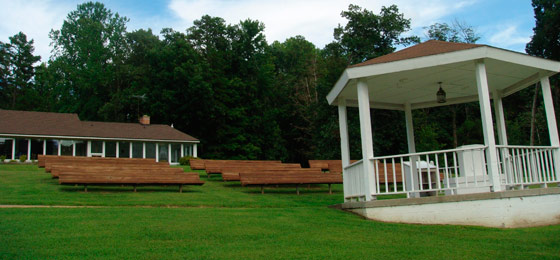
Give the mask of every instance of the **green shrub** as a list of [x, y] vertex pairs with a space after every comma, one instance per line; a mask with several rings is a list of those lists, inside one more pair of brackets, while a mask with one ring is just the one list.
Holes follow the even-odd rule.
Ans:
[[23, 163], [24, 162], [27, 160], [27, 156], [26, 155], [22, 155], [19, 157], [19, 161]]
[[196, 157], [190, 156], [183, 156], [185, 157], [181, 157], [179, 160], [180, 165], [185, 165], [190, 166], [190, 159], [194, 159]]
[[6, 157], [7, 156], [4, 155], [0, 156], [0, 163], [4, 163], [5, 159], [6, 161]]

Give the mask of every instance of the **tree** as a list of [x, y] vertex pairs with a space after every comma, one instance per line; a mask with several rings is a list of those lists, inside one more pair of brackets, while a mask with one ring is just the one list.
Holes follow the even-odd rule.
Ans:
[[[560, 22], [560, 1], [556, 0], [533, 0], [532, 4], [535, 16], [535, 26], [533, 29], [534, 35], [532, 36], [531, 40], [526, 46], [526, 51], [528, 54], [549, 59], [560, 61], [560, 29], [558, 25]], [[532, 146], [534, 143], [535, 135], [536, 113], [538, 105], [538, 85], [534, 91], [531, 113], [531, 120], [530, 143]], [[556, 108], [559, 105], [560, 89], [558, 85], [559, 80], [558, 76], [555, 76], [550, 79], [553, 92], [553, 97]]]
[[436, 23], [428, 27], [424, 27], [424, 29], [427, 29], [426, 35], [428, 39], [432, 39], [436, 40], [452, 42], [475, 43], [481, 38], [476, 32], [474, 28], [466, 23], [455, 20], [451, 25], [444, 23]]
[[5, 108], [16, 109], [24, 108], [28, 109], [32, 109], [23, 97], [27, 92], [29, 96], [33, 95], [33, 90], [35, 70], [34, 64], [40, 60], [40, 56], [33, 55], [34, 49], [33, 44], [33, 40], [28, 41], [26, 35], [22, 32], [13, 36], [9, 37], [10, 43], [4, 43], [0, 42], [0, 87], [5, 96], [4, 104], [11, 104]]
[[114, 14], [101, 3], [88, 2], [77, 6], [77, 10], [69, 13], [60, 30], [51, 30], [50, 37], [52, 39], [53, 53], [51, 60], [57, 62], [59, 66], [56, 76], [64, 78], [62, 87], [68, 90], [64, 94], [74, 101], [59, 109], [68, 112], [78, 112], [81, 118], [86, 120], [97, 119], [123, 119], [119, 113], [120, 99], [110, 99], [115, 93], [119, 93], [125, 83], [121, 72], [121, 66], [126, 56], [126, 49], [125, 38], [127, 18]]
[[[471, 109], [475, 104], [472, 103], [468, 104], [451, 105], [448, 109], [435, 109], [432, 114], [435, 116], [441, 117], [443, 122], [451, 121], [452, 143], [452, 147], [456, 147], [460, 144], [467, 144], [476, 142], [478, 135], [473, 135], [476, 123], [477, 117], [469, 115]], [[456, 20], [450, 25], [446, 23], [436, 23], [424, 28], [428, 39], [452, 42], [465, 43], [475, 43], [481, 38], [473, 27], [463, 22]], [[434, 121], [425, 121], [423, 125], [422, 123], [415, 124], [420, 131], [418, 133], [419, 140], [424, 138], [428, 139], [431, 138], [431, 132], [425, 130], [434, 125]], [[442, 148], [432, 145], [428, 145], [425, 149], [431, 149]], [[446, 123], [442, 126], [436, 127], [438, 129], [443, 129], [450, 124]], [[451, 119], [444, 117], [451, 112]], [[430, 110], [426, 109], [421, 112], [426, 112]], [[439, 136], [445, 136], [442, 132]], [[439, 143], [443, 140], [437, 140]], [[460, 132], [463, 134], [458, 134]]]
[[410, 30], [410, 19], [405, 19], [403, 14], [399, 13], [398, 7], [395, 4], [388, 7], [382, 7], [379, 15], [355, 5], [350, 4], [347, 11], [342, 11], [341, 16], [349, 20], [343, 28], [340, 24], [334, 31], [334, 37], [336, 42], [340, 44], [349, 63], [353, 64], [357, 63], [393, 52], [395, 49], [395, 45], [406, 45], [419, 42], [418, 37], [401, 37], [402, 34]]

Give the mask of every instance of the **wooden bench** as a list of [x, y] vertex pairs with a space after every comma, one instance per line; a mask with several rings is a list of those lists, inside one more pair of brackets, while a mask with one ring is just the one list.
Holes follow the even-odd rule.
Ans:
[[299, 170], [288, 170], [280, 172], [272, 171], [266, 171], [255, 173], [240, 173], [240, 177], [242, 186], [256, 185], [261, 187], [261, 193], [264, 194], [264, 185], [296, 185], [296, 193], [300, 195], [299, 188], [300, 185], [318, 184], [329, 184], [329, 194], [332, 194], [331, 184], [339, 184], [343, 182], [341, 174], [324, 173], [316, 167], [316, 169], [312, 169], [307, 172], [303, 172]]
[[88, 164], [92, 163], [97, 164], [108, 164], [131, 165], [154, 165], [169, 166], [168, 162], [157, 162], [152, 159], [123, 158], [111, 158], [89, 157], [77, 157], [62, 156], [58, 157], [48, 157], [44, 159], [44, 167], [46, 172], [51, 172], [51, 165], [56, 164]]
[[225, 160], [205, 159], [190, 159], [189, 163], [192, 170], [206, 170], [207, 166], [219, 164], [218, 165], [225, 163], [230, 163], [234, 162], [239, 163], [257, 163], [261, 162], [266, 163], [281, 163], [281, 161], [259, 160]]
[[312, 172], [316, 173], [317, 172], [322, 172], [320, 168], [305, 168], [287, 167], [283, 167], [270, 166], [266, 167], [255, 167], [237, 168], [224, 170], [222, 173], [222, 179], [225, 181], [240, 181], [240, 173], [265, 173], [272, 174], [286, 172], [286, 171], [303, 173]]
[[172, 168], [168, 166], [152, 165], [137, 165], [107, 164], [71, 164], [73, 165], [65, 164], [52, 164], [51, 167], [51, 172], [52, 178], [58, 178], [61, 172], [70, 171], [84, 171], [88, 172], [93, 171], [110, 171], [117, 172], [123, 170], [150, 171], [157, 172], [159, 171], [172, 172], [184, 172], [182, 168]]
[[[207, 161], [205, 164], [205, 170], [209, 178], [211, 175], [222, 174], [222, 168], [243, 167], [263, 167], [277, 165], [282, 165], [281, 161], [248, 161], [226, 160], [219, 161]], [[301, 167], [300, 165], [296, 167]], [[296, 165], [292, 165], [292, 167], [294, 166]]]
[[191, 170], [204, 170], [205, 168], [205, 164], [203, 159], [190, 159], [189, 162]]
[[87, 172], [79, 171], [62, 172], [59, 177], [59, 184], [66, 185], [84, 185], [84, 191], [87, 192], [87, 185], [129, 185], [133, 186], [133, 191], [136, 192], [139, 185], [179, 185], [179, 192], [183, 191], [183, 185], [203, 185], [205, 181], [201, 181], [197, 173], [166, 173], [158, 172], [157, 175], [150, 171], [144, 171], [124, 170], [117, 173], [108, 171], [109, 172]]
[[[342, 165], [342, 160], [309, 160], [308, 162], [310, 166], [310, 168], [320, 168], [325, 171], [327, 171], [331, 173], [336, 173], [340, 174], [343, 172]], [[354, 163], [358, 160], [351, 160], [350, 163]]]

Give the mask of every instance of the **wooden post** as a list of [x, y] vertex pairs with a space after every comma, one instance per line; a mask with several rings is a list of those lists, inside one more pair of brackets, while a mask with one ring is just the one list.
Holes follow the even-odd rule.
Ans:
[[357, 91], [359, 111], [360, 128], [362, 149], [363, 169], [363, 178], [364, 182], [357, 185], [364, 185], [365, 195], [365, 200], [369, 201], [375, 198], [372, 195], [376, 190], [374, 179], [374, 171], [373, 162], [369, 159], [374, 157], [373, 146], [371, 122], [369, 95], [368, 84], [363, 79], [357, 82]]
[[[551, 91], [550, 86], [549, 77], [543, 77], [540, 81], [543, 94], [544, 104], [547, 121], [548, 128], [549, 132], [550, 145], [554, 147], [560, 146], [560, 142], [558, 134], [557, 125], [553, 104]], [[560, 148], [556, 148], [553, 153], [553, 161], [556, 173], [556, 177], [560, 168]]]
[[[410, 103], [405, 103], [404, 108], [405, 106], [405, 119], [407, 135], [408, 151], [410, 153], [416, 153], [413, 123], [412, 111]], [[420, 186], [418, 178], [418, 174], [416, 162], [418, 158], [414, 156], [409, 157], [410, 167], [410, 175], [405, 174], [404, 179], [405, 177], [405, 182], [406, 190], [409, 191], [415, 190], [416, 191], [420, 190]], [[416, 192], [409, 192], [407, 196], [414, 197], [420, 197], [420, 193]]]
[[332, 190], [330, 182], [328, 185], [329, 189], [329, 194], [332, 194]]
[[502, 190], [500, 175], [498, 168], [498, 161], [496, 144], [495, 140], [493, 123], [490, 102], [489, 89], [485, 64], [483, 60], [478, 60], [475, 65], [476, 69], [475, 74], [476, 74], [477, 86], [479, 101], [482, 123], [485, 144], [487, 147], [486, 156], [488, 173], [492, 187], [492, 191], [497, 192]]
[[137, 186], [135, 183], [133, 186], [133, 191], [136, 192], [137, 192], [137, 188], [136, 190]]
[[261, 185], [261, 194], [264, 194], [264, 185]]
[[182, 193], [183, 185], [184, 184], [180, 184], [179, 187], [179, 192]]
[[342, 165], [343, 169], [349, 165], [350, 163], [349, 140], [347, 124], [347, 110], [346, 103], [344, 99], [339, 101], [338, 109], [339, 117], [339, 126], [341, 146], [341, 153]]
[[84, 185], [84, 192], [87, 192], [87, 185]]
[[297, 195], [300, 195], [299, 188], [299, 184], [297, 184], [296, 187], [296, 191]]

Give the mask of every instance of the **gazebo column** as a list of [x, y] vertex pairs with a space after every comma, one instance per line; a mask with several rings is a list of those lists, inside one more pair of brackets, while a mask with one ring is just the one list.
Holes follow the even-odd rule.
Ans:
[[[493, 101], [496, 120], [496, 127], [498, 134], [498, 140], [500, 145], [508, 145], [507, 133], [506, 131], [504, 109], [503, 111], [502, 93], [498, 90], [494, 90], [493, 95]], [[502, 148], [500, 151], [503, 164], [502, 170], [505, 171], [506, 178], [511, 178], [512, 169], [513, 165], [512, 164], [511, 157], [507, 148]], [[508, 179], [508, 182], [514, 181], [509, 179]]]
[[350, 163], [349, 140], [347, 124], [347, 109], [346, 102], [343, 98], [338, 104], [339, 124], [340, 135], [341, 147], [341, 156], [343, 169], [349, 165]]
[[[542, 77], [540, 81], [542, 89], [543, 94], [544, 104], [547, 121], [548, 128], [549, 132], [550, 144], [553, 147], [559, 147], [560, 143], [558, 134], [557, 125], [554, 108], [552, 98], [549, 79], [548, 77]], [[557, 148], [554, 153], [554, 164], [556, 171], [556, 175], [557, 177], [560, 170], [560, 148]]]
[[[407, 135], [408, 151], [410, 153], [416, 153], [413, 123], [411, 104], [406, 102], [404, 106], [405, 110], [406, 131]], [[410, 156], [409, 160], [411, 169], [411, 175], [405, 175], [406, 189], [408, 191], [415, 190], [419, 190], [420, 188], [417, 171], [417, 167], [416, 162], [418, 161], [416, 156]], [[414, 197], [419, 197], [419, 193], [407, 193], [407, 196]]]
[[479, 101], [485, 146], [487, 146], [486, 159], [488, 174], [490, 178], [490, 182], [492, 185], [493, 192], [502, 191], [500, 176], [498, 169], [498, 161], [496, 145], [494, 134], [493, 124], [491, 111], [489, 91], [485, 64], [483, 60], [481, 60], [476, 62], [476, 68], [475, 72], [476, 76]]
[[498, 135], [499, 143], [501, 145], [508, 145], [507, 135], [505, 123], [505, 118], [503, 108], [502, 96], [500, 91], [496, 90], [493, 93], [494, 108], [495, 112]]
[[367, 202], [373, 199], [372, 194], [376, 192], [374, 169], [372, 160], [369, 159], [374, 157], [370, 111], [369, 92], [366, 81], [360, 80], [357, 84], [357, 91], [359, 111], [360, 126], [362, 150], [364, 182], [365, 198]]
[[343, 187], [344, 197], [346, 198], [350, 188], [349, 189], [350, 182], [348, 178], [348, 175], [345, 168], [350, 164], [349, 145], [349, 140], [347, 124], [347, 108], [345, 99], [341, 99], [338, 104], [339, 124], [340, 137], [341, 147], [341, 155], [343, 174]]

